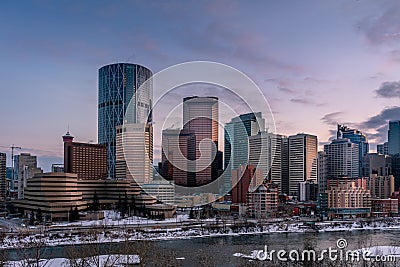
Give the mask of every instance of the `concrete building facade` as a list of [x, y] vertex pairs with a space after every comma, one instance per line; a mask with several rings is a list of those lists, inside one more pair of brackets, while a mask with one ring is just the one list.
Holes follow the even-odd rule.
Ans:
[[67, 173], [39, 173], [27, 180], [27, 185], [24, 191], [24, 199], [15, 201], [14, 205], [26, 215], [30, 215], [32, 212], [37, 215], [40, 209], [43, 215], [44, 220], [48, 221], [68, 219], [70, 210], [76, 207], [78, 211], [86, 209], [88, 203], [82, 199], [82, 192], [78, 190], [77, 182], [78, 182], [77, 174]]
[[96, 144], [73, 142], [73, 135], [72, 137], [68, 131], [67, 134], [63, 136], [64, 146], [64, 173], [75, 173], [78, 175], [78, 179], [86, 179], [90, 180], [95, 179], [103, 179], [107, 178], [107, 150], [105, 146]]
[[115, 164], [116, 178], [121, 179], [126, 179], [134, 182], [139, 185], [150, 183], [153, 178], [153, 128], [151, 124], [139, 123], [135, 124], [125, 124], [116, 127], [116, 162]]
[[327, 156], [328, 172], [328, 177], [348, 177], [352, 178], [359, 177], [359, 148], [358, 144], [350, 142], [350, 139], [344, 138], [339, 139], [334, 139], [331, 143], [324, 146], [324, 150]]
[[35, 175], [35, 174], [44, 172], [37, 166], [37, 157], [33, 156], [29, 153], [22, 153], [19, 155], [15, 155], [14, 158], [14, 179], [19, 182], [18, 183], [18, 199], [20, 199], [24, 198], [24, 189], [27, 185], [27, 181]]

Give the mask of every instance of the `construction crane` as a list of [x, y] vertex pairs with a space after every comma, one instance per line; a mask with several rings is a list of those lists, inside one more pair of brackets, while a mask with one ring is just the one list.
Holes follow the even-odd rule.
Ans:
[[11, 189], [14, 189], [14, 149], [20, 149], [21, 151], [22, 147], [18, 146], [15, 146], [13, 143], [10, 147], [4, 146], [0, 146], [1, 147], [7, 148], [11, 148], [11, 156], [12, 172]]

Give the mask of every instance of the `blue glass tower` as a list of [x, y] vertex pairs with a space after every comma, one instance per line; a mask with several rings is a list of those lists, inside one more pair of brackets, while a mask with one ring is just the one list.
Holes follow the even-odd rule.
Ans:
[[115, 178], [116, 146], [116, 126], [123, 125], [126, 111], [131, 100], [133, 101], [130, 108], [130, 114], [126, 114], [130, 123], [145, 123], [153, 121], [150, 114], [152, 107], [152, 86], [141, 87], [140, 93], [138, 90], [141, 85], [152, 76], [152, 72], [145, 67], [136, 64], [124, 63], [117, 63], [104, 66], [99, 69], [98, 86], [98, 143], [106, 145], [107, 149], [107, 169], [109, 178]]
[[388, 151], [389, 155], [395, 155], [400, 153], [400, 120], [396, 120], [398, 121], [391, 121], [389, 122], [388, 139]]
[[337, 124], [337, 139], [341, 139], [346, 138], [350, 140], [353, 143], [357, 144], [359, 149], [359, 157], [358, 155], [359, 163], [359, 174], [363, 173], [362, 172], [362, 164], [363, 158], [368, 152], [369, 154], [369, 144], [366, 135], [357, 129], [352, 129], [344, 125]]
[[237, 168], [241, 165], [248, 165], [249, 159], [249, 141], [247, 137], [258, 134], [258, 132], [265, 130], [265, 121], [262, 117], [261, 112], [256, 112], [254, 113], [249, 113], [240, 115], [237, 117], [232, 118], [230, 122], [226, 123], [224, 130], [224, 166], [225, 170], [224, 175], [224, 189], [226, 192], [230, 190], [232, 186], [232, 179], [231, 175], [233, 170]]

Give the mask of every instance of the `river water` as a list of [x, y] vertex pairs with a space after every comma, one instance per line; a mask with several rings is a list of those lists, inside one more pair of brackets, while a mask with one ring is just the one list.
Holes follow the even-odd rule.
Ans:
[[[183, 266], [199, 266], [203, 265], [214, 266], [242, 266], [244, 259], [232, 256], [235, 253], [250, 254], [252, 250], [263, 250], [266, 244], [269, 250], [279, 250], [283, 249], [288, 251], [293, 249], [300, 250], [304, 248], [315, 248], [319, 250], [326, 249], [330, 247], [336, 249], [336, 241], [341, 238], [346, 239], [348, 244], [347, 250], [380, 245], [387, 245], [400, 246], [400, 231], [396, 230], [358, 230], [356, 231], [329, 232], [315, 233], [277, 233], [267, 234], [213, 237], [202, 237], [198, 238], [155, 241], [157, 250], [162, 251], [173, 252], [175, 257], [182, 258], [180, 261]], [[43, 257], [47, 258], [66, 257], [65, 252], [65, 246], [47, 248]], [[104, 245], [102, 253], [110, 253], [110, 247], [117, 249], [122, 244], [113, 244], [111, 245]], [[14, 260], [18, 260], [20, 254], [14, 250], [10, 250], [9, 256]]]

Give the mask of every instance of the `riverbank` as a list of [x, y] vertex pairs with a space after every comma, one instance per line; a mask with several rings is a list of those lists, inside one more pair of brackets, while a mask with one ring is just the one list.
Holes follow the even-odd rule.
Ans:
[[74, 232], [66, 226], [63, 232], [54, 233], [44, 231], [40, 233], [34, 234], [22, 231], [12, 235], [10, 234], [4, 236], [0, 241], [0, 248], [9, 249], [32, 247], [39, 244], [42, 246], [55, 246], [85, 244], [107, 243], [142, 240], [168, 240], [179, 239], [202, 238], [220, 236], [255, 235], [261, 234], [284, 233], [326, 232], [349, 231], [372, 230], [400, 230], [400, 219], [396, 218], [392, 218], [379, 221], [357, 221], [359, 222], [343, 221], [317, 222], [311, 226], [305, 222], [266, 222], [262, 225], [253, 223], [239, 224], [224, 224], [213, 222], [204, 223], [192, 226], [192, 229], [177, 227], [173, 228], [151, 227], [143, 227], [139, 229], [121, 227], [117, 229], [110, 230], [99, 228], [87, 229], [83, 229], [79, 232]]

